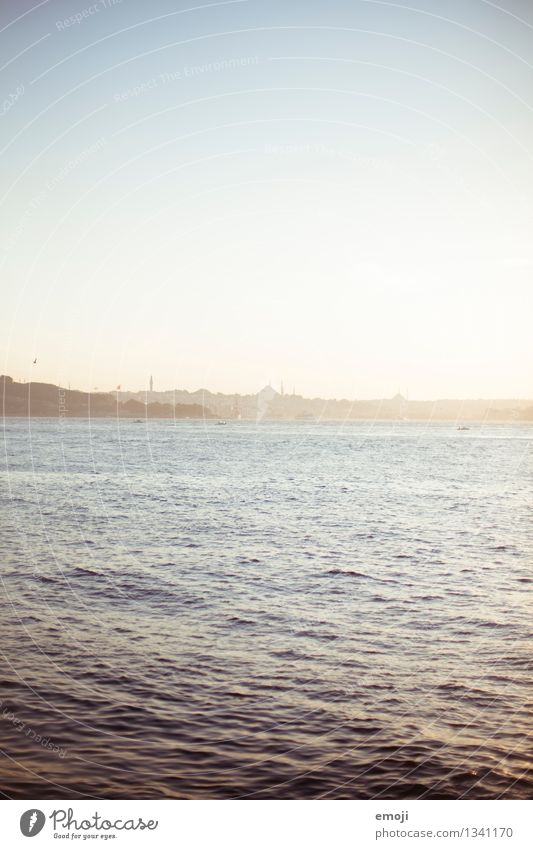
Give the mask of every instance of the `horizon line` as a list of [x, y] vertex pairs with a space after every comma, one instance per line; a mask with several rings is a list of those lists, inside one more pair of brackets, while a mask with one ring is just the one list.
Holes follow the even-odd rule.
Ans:
[[369, 402], [398, 401], [406, 404], [415, 403], [435, 403], [444, 401], [465, 402], [504, 402], [533, 402], [533, 396], [497, 396], [488, 397], [484, 396], [468, 397], [439, 396], [434, 398], [411, 398], [398, 392], [391, 396], [355, 397], [328, 397], [317, 395], [312, 396], [291, 392], [281, 392], [277, 390], [270, 384], [266, 384], [256, 392], [224, 392], [220, 390], [211, 390], [203, 387], [193, 390], [182, 388], [160, 389], [123, 389], [120, 384], [111, 389], [101, 389], [97, 387], [90, 389], [82, 389], [48, 381], [42, 380], [36, 380], [16, 379], [6, 374], [0, 374], [0, 381], [6, 378], [14, 383], [22, 385], [29, 385], [33, 383], [52, 386], [68, 391], [90, 394], [106, 394], [110, 395], [125, 394], [141, 394], [154, 396], [160, 394], [182, 392], [191, 395], [207, 393], [213, 395], [220, 395], [239, 398], [254, 397], [266, 390], [271, 390], [280, 398], [298, 398], [311, 401], [328, 401], [353, 403], [358, 402]]

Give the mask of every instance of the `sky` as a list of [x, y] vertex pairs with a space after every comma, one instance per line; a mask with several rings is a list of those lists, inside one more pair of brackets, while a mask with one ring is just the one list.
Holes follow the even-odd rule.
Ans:
[[448, 0], [313, 2], [242, 0], [212, 3], [120, 0], [3, 1], [0, 7], [0, 70], [4, 100], [0, 108], [0, 253], [2, 292], [0, 315], [0, 374], [87, 389], [144, 389], [153, 373], [155, 390], [178, 388], [254, 393], [268, 382], [310, 397], [374, 398], [409, 392], [409, 398], [533, 398], [533, 240], [533, 6], [526, 0]]

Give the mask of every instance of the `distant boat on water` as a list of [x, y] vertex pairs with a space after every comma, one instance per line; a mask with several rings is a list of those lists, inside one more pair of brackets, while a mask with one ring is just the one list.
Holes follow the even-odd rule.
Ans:
[[227, 421], [225, 420], [218, 420], [217, 423], [217, 425], [226, 425], [227, 423]]
[[466, 431], [470, 430], [470, 427], [463, 425], [459, 426], [457, 428], [458, 431]]

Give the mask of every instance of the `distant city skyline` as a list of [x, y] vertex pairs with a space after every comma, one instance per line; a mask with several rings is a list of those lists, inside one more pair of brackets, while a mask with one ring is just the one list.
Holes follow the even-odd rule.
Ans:
[[159, 386], [210, 387], [213, 391], [251, 393], [277, 375], [305, 396], [360, 398], [391, 397], [400, 387], [418, 398], [527, 397], [533, 395], [533, 248], [533, 181], [532, 6], [524, 0], [507, 0], [505, 7], [479, 0], [442, 9], [431, 0], [420, 0], [417, 10], [398, 2], [331, 2], [309, 6], [251, 0], [175, 9], [164, 0], [99, 4], [97, 12], [78, 17], [68, 0], [35, 5], [7, 0], [0, 10], [0, 33], [5, 53], [0, 230], [0, 262], [4, 290], [0, 318], [0, 371], [13, 376], [82, 387], [136, 386], [149, 367]]
[[357, 399], [308, 397], [276, 391], [271, 385], [264, 386], [256, 393], [244, 395], [211, 392], [208, 388], [200, 388], [192, 392], [179, 388], [156, 391], [149, 389], [129, 391], [118, 386], [113, 392], [85, 392], [52, 384], [15, 382], [10, 376], [0, 376], [0, 395], [2, 415], [20, 417], [148, 418], [177, 419], [192, 418], [243, 421], [290, 421], [297, 422], [394, 420], [399, 423], [417, 421], [446, 421], [461, 424], [465, 422], [520, 424], [533, 422], [533, 399], [409, 399], [399, 393], [391, 398]]
[[[175, 393], [195, 394], [204, 392], [210, 395], [218, 394], [227, 397], [254, 397], [268, 390], [277, 396], [289, 399], [293, 397], [326, 401], [331, 400], [358, 401], [401, 401], [406, 403], [427, 402], [438, 400], [469, 401], [488, 400], [505, 400], [530, 403], [533, 399], [533, 395], [515, 396], [508, 395], [490, 396], [475, 395], [468, 397], [450, 395], [424, 398], [412, 395], [407, 388], [398, 387], [395, 391], [385, 395], [363, 396], [344, 396], [320, 395], [315, 392], [301, 393], [294, 385], [289, 392], [285, 391], [283, 380], [278, 383], [270, 380], [264, 384], [243, 392], [232, 390], [225, 391], [205, 385], [193, 387], [185, 384], [172, 386], [156, 386], [152, 374], [144, 387], [141, 382], [131, 386], [119, 384], [113, 387], [96, 385], [92, 386], [75, 385], [70, 381], [56, 385], [72, 390], [88, 393], [108, 393], [120, 396], [163, 396]], [[21, 383], [43, 383], [56, 386], [55, 381], [38, 379], [34, 376], [28, 379], [19, 376], [5, 375], [12, 380]]]

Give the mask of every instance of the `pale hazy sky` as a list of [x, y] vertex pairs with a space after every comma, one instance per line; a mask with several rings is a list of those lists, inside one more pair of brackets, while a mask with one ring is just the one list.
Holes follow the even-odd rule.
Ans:
[[533, 6], [529, 0], [413, 0], [412, 4], [371, 0], [300, 2], [253, 0], [220, 3], [46, 0], [36, 5], [24, 0], [0, 5], [1, 72], [4, 101], [0, 108], [2, 306], [0, 312], [0, 373], [87, 388], [144, 388], [152, 372], [156, 389], [205, 387], [226, 392], [255, 392], [268, 381], [310, 396], [381, 397], [408, 390], [410, 397], [532, 397], [533, 167]]

